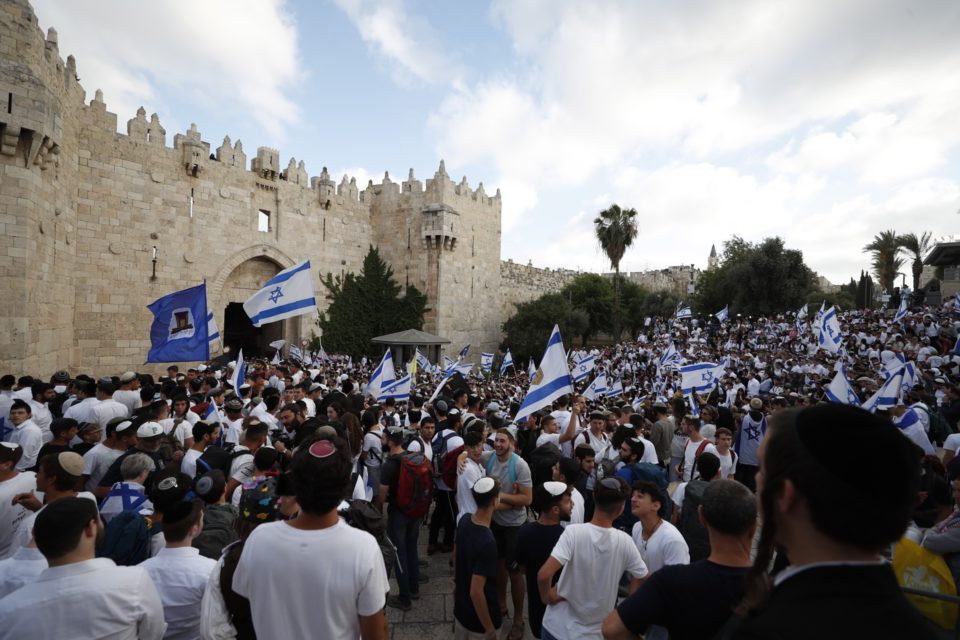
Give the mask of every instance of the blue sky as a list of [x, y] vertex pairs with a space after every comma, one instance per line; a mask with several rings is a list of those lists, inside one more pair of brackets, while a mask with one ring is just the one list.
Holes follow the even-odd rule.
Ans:
[[242, 140], [249, 157], [261, 145], [279, 148], [283, 167], [291, 156], [304, 160], [311, 176], [327, 166], [337, 181], [347, 172], [365, 186], [368, 178], [404, 177], [411, 166], [419, 178], [431, 177], [442, 157], [451, 176], [503, 193], [503, 257], [542, 266], [604, 271], [609, 267], [592, 239], [591, 220], [612, 202], [639, 210], [640, 235], [620, 266], [625, 271], [693, 263], [705, 268], [708, 249], [735, 234], [754, 241], [776, 234], [804, 253], [808, 265], [835, 282], [844, 282], [870, 263], [860, 249], [878, 230], [932, 231], [935, 237], [956, 233], [960, 219], [960, 46], [960, 3], [949, 0], [906, 3], [890, 0], [689, 2], [550, 0], [499, 0], [455, 3], [406, 0], [335, 0], [328, 2], [248, 0], [159, 0], [151, 2], [35, 0], [40, 26], [58, 28], [61, 55], [74, 54], [88, 98], [100, 87], [122, 130], [139, 105], [159, 114], [169, 140], [194, 122], [215, 148], [226, 134]]

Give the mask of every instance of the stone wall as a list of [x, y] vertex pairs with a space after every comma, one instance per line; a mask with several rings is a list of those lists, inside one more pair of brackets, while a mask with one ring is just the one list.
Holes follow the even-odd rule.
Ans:
[[544, 294], [558, 292], [576, 276], [577, 272], [567, 270], [538, 268], [531, 265], [518, 264], [510, 260], [500, 262], [500, 277], [501, 281], [500, 298], [500, 313], [502, 321], [506, 321], [515, 311], [517, 304], [535, 299]]
[[[319, 308], [326, 307], [321, 276], [359, 271], [370, 244], [378, 247], [400, 284], [413, 284], [429, 295], [425, 330], [447, 337], [454, 352], [469, 341], [475, 353], [496, 347], [501, 323], [500, 239], [501, 197], [449, 179], [442, 161], [434, 177], [421, 184], [412, 173], [400, 184], [387, 177], [361, 191], [348, 175], [337, 184], [324, 168], [319, 176], [310, 177], [303, 162], [291, 158], [283, 168], [278, 150], [260, 146], [249, 159], [241, 142], [226, 137], [216, 150], [194, 126], [169, 138], [158, 116], [142, 108], [127, 122], [125, 135], [117, 133], [117, 119], [98, 90], [88, 103], [72, 58], [61, 60], [54, 29], [44, 38], [30, 5], [23, 0], [0, 0], [0, 235], [0, 290], [8, 302], [0, 310], [0, 371], [48, 375], [58, 368], [105, 373], [140, 367], [148, 350], [151, 315], [145, 306], [162, 295], [207, 280], [209, 305], [222, 332], [226, 304], [244, 301], [258, 280], [308, 258], [312, 265]], [[283, 323], [281, 334], [288, 341], [308, 336], [315, 328], [309, 316]], [[268, 229], [258, 228], [261, 215], [269, 217]], [[157, 251], [155, 278], [152, 259], [154, 246]]]

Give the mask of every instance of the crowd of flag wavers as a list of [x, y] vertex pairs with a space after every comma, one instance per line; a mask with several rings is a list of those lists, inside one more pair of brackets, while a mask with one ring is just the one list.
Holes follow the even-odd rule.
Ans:
[[[907, 297], [897, 310], [793, 312], [758, 318], [731, 318], [725, 309], [704, 321], [681, 309], [671, 318], [652, 318], [636, 339], [612, 346], [572, 349], [555, 327], [539, 360], [514, 364], [511, 353], [471, 355], [469, 345], [435, 363], [417, 351], [409, 363], [393, 363], [391, 351], [373, 359], [288, 348], [286, 354], [185, 367], [169, 366], [164, 376], [127, 372], [9, 372], [0, 381], [0, 638], [385, 638], [401, 613], [417, 607], [429, 563], [448, 563], [453, 582], [453, 638], [850, 638], [935, 638], [955, 632], [960, 574], [960, 337], [960, 301], [911, 309]], [[201, 285], [157, 300], [150, 361], [166, 361], [218, 339]], [[303, 313], [305, 263], [280, 274], [248, 301], [247, 315], [261, 323]], [[420, 535], [425, 527], [427, 557], [419, 557]]]

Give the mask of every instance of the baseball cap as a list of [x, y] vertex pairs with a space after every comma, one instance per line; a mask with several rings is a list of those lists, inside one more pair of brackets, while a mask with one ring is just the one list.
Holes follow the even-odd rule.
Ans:
[[137, 430], [137, 434], [138, 438], [153, 438], [163, 435], [163, 428], [158, 422], [144, 422]]

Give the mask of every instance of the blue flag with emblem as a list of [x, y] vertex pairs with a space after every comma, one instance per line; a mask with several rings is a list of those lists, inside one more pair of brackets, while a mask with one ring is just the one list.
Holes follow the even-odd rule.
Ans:
[[146, 361], [150, 363], [204, 361], [209, 360], [208, 317], [206, 298], [206, 288], [204, 284], [168, 294], [147, 305], [154, 317], [150, 332], [151, 346]]
[[572, 380], [566, 361], [566, 352], [563, 346], [559, 328], [556, 324], [548, 341], [540, 366], [532, 379], [527, 393], [514, 420], [519, 422], [535, 411], [550, 404], [556, 399], [574, 391]]
[[254, 327], [313, 312], [316, 308], [310, 261], [307, 260], [282, 271], [271, 279], [242, 305]]
[[514, 366], [512, 355], [509, 348], [508, 348], [506, 352], [500, 368], [500, 375], [503, 376], [508, 368]]

